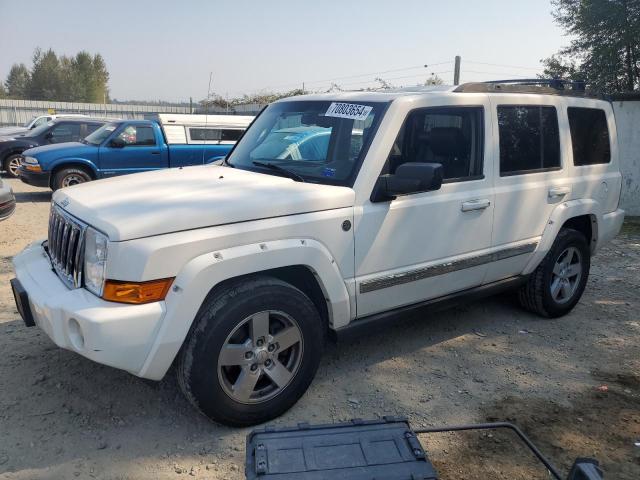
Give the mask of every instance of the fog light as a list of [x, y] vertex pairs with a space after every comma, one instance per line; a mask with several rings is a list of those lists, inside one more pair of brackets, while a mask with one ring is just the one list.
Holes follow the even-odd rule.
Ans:
[[83, 333], [80, 325], [76, 319], [71, 318], [68, 323], [68, 328], [69, 338], [73, 347], [77, 350], [84, 350], [85, 341]]

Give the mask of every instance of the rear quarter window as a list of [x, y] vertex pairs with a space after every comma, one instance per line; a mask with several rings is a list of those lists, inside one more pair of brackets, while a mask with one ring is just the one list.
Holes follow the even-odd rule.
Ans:
[[572, 144], [573, 160], [575, 166], [583, 166], [610, 163], [611, 159], [609, 134], [606, 113], [602, 109], [570, 107], [568, 113]]

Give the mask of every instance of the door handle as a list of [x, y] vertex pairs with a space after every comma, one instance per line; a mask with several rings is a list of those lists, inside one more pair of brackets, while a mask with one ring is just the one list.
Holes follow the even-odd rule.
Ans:
[[161, 153], [158, 151], [152, 151], [151, 154], [154, 155], [158, 155]]
[[571, 192], [571, 188], [567, 186], [560, 186], [558, 187], [553, 187], [549, 189], [548, 194], [549, 198], [554, 198], [563, 196], [567, 195]]
[[490, 200], [486, 199], [479, 199], [467, 201], [462, 203], [461, 211], [464, 212], [479, 210], [483, 210], [489, 207], [491, 204]]

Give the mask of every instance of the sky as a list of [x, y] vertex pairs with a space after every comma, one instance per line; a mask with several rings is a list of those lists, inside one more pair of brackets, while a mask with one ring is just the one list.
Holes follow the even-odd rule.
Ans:
[[456, 55], [461, 55], [461, 81], [530, 77], [541, 72], [540, 60], [558, 51], [569, 42], [554, 22], [550, 0], [350, 0], [268, 0], [170, 0], [111, 0], [107, 2], [84, 0], [0, 0], [0, 79], [5, 79], [12, 64], [22, 62], [30, 66], [34, 48], [52, 49], [59, 54], [73, 55], [81, 50], [103, 54], [110, 74], [110, 96], [119, 100], [138, 100], [195, 101], [208, 97], [210, 73], [212, 77], [211, 94], [233, 97], [260, 92], [283, 91], [304, 86], [306, 90], [326, 90], [334, 82], [346, 90], [376, 85], [375, 78], [381, 77], [395, 86], [415, 85], [434, 72], [448, 84], [453, 83], [453, 60]]

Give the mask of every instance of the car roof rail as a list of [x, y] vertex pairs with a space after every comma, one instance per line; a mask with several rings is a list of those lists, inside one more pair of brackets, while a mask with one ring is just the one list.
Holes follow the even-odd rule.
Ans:
[[539, 79], [516, 79], [496, 80], [480, 82], [465, 83], [456, 88], [453, 92], [464, 93], [528, 93], [554, 95], [559, 95], [602, 98], [602, 96], [587, 91], [586, 86], [586, 82], [582, 80], [575, 81], [555, 78], [551, 79]]

